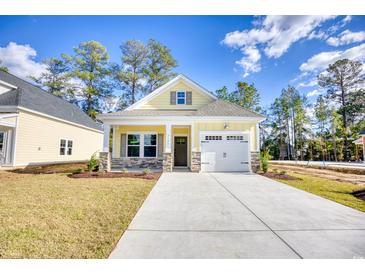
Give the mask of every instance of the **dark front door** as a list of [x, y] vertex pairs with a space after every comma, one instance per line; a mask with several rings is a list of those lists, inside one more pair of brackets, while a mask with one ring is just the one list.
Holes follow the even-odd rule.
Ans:
[[174, 165], [177, 166], [187, 166], [187, 137], [183, 136], [175, 136], [174, 139]]

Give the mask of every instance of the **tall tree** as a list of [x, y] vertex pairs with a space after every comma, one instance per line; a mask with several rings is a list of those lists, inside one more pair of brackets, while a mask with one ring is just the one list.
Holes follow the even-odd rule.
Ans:
[[260, 102], [260, 95], [253, 83], [249, 84], [245, 82], [238, 82], [236, 91], [234, 91], [233, 96], [233, 97], [237, 104], [246, 109], [254, 111], [259, 112], [261, 111]]
[[61, 59], [51, 58], [43, 61], [46, 66], [46, 71], [44, 72], [38, 77], [31, 76], [35, 83], [46, 90], [50, 93], [66, 100], [70, 102], [76, 103], [75, 94], [77, 88], [76, 83], [72, 82], [72, 78], [69, 72], [69, 67], [65, 61]]
[[226, 86], [223, 86], [223, 87], [215, 91], [215, 93], [216, 97], [222, 100], [224, 100], [230, 102], [235, 103], [235, 99], [232, 93], [229, 92]]
[[362, 64], [359, 62], [346, 59], [336, 61], [334, 64], [329, 65], [325, 73], [320, 74], [318, 77], [318, 84], [322, 87], [327, 89], [327, 94], [328, 98], [333, 99], [341, 105], [340, 110], [342, 117], [343, 126], [344, 130], [344, 154], [345, 160], [349, 160], [349, 146], [348, 142], [349, 130], [349, 117], [348, 113], [349, 105], [349, 100], [352, 93], [359, 89], [359, 88], [364, 81], [364, 77], [362, 74]]
[[137, 95], [142, 92], [144, 87], [143, 82], [145, 82], [147, 76], [146, 74], [148, 55], [148, 50], [146, 46], [141, 42], [136, 40], [129, 40], [121, 45], [120, 47], [122, 54], [121, 58], [122, 64], [116, 67], [116, 76], [117, 80], [121, 83], [121, 86], [124, 91], [120, 104], [127, 105], [132, 104], [136, 102]]
[[332, 143], [334, 158], [335, 162], [336, 161], [338, 160], [337, 155], [337, 131], [341, 130], [341, 125], [340, 118], [338, 113], [334, 107], [333, 106], [331, 110], [330, 121], [331, 131]]
[[177, 66], [177, 62], [171, 54], [171, 50], [164, 45], [153, 39], [148, 40], [147, 49], [148, 52], [147, 57], [147, 64], [145, 70], [147, 80], [146, 87], [146, 93], [150, 93], [155, 89], [164, 84], [169, 80], [176, 75], [172, 70]]
[[1, 66], [2, 60], [0, 60], [0, 71], [7, 72], [9, 72], [9, 69], [5, 66]]
[[320, 137], [322, 145], [322, 159], [324, 162], [326, 155], [326, 150], [325, 139], [324, 135], [326, 130], [327, 130], [327, 126], [329, 121], [330, 114], [330, 110], [327, 105], [327, 103], [321, 94], [317, 99], [317, 100], [314, 106], [316, 121], [318, 125]]
[[74, 55], [70, 56], [63, 53], [62, 57], [70, 67], [70, 76], [77, 79], [81, 83], [80, 87], [80, 91], [78, 95], [80, 99], [82, 108], [87, 114], [93, 118], [95, 118], [96, 114], [100, 111], [100, 101], [112, 97], [112, 84], [110, 80], [111, 72], [109, 61], [109, 56], [105, 47], [100, 43], [96, 41], [88, 41], [79, 44], [78, 46], [74, 48]]

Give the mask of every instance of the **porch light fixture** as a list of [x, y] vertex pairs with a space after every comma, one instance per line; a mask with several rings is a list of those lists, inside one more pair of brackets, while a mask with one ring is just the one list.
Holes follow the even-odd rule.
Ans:
[[224, 129], [228, 129], [229, 127], [228, 123], [225, 123], [224, 125]]

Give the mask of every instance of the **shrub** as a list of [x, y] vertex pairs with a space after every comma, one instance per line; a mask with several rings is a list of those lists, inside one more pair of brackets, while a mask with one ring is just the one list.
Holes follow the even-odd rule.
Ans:
[[71, 173], [74, 174], [79, 174], [84, 173], [84, 169], [80, 168], [75, 170]]
[[89, 172], [96, 171], [99, 165], [99, 160], [97, 158], [95, 152], [91, 157], [87, 164], [87, 167]]
[[279, 172], [278, 171], [278, 169], [274, 168], [272, 171], [275, 173]]
[[269, 164], [268, 162], [270, 158], [270, 156], [268, 150], [263, 150], [265, 151], [262, 151], [260, 155], [261, 167], [262, 170], [265, 174], [268, 170]]
[[280, 172], [281, 175], [285, 175], [286, 173], [287, 172], [283, 170], [281, 171]]
[[121, 172], [122, 170], [122, 173], [128, 173], [128, 169], [126, 168], [122, 168]]
[[151, 172], [152, 171], [148, 168], [146, 168], [143, 170], [143, 174], [150, 174]]

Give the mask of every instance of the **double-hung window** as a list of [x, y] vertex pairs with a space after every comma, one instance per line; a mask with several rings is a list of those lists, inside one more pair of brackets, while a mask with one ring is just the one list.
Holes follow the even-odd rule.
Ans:
[[60, 155], [72, 155], [73, 147], [73, 141], [71, 140], [61, 139], [60, 142]]
[[140, 157], [140, 135], [138, 134], [129, 134], [128, 137], [128, 145], [127, 149], [128, 153], [128, 157]]
[[156, 157], [157, 147], [157, 138], [156, 134], [144, 134], [144, 157]]
[[186, 104], [186, 92], [184, 91], [178, 91], [177, 93], [176, 100], [176, 104], [178, 105], [182, 105]]
[[130, 157], [156, 157], [157, 155], [157, 135], [155, 134], [141, 134], [138, 133], [134, 134], [128, 134], [127, 141], [127, 156]]

